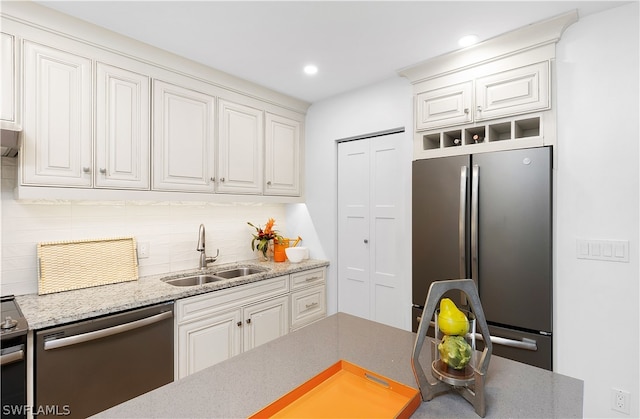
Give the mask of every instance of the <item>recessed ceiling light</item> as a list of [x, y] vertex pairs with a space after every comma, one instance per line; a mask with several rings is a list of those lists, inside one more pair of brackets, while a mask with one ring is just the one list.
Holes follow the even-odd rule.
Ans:
[[477, 35], [466, 35], [459, 39], [458, 44], [462, 47], [466, 47], [474, 44], [478, 42], [479, 39]]
[[314, 65], [306, 65], [304, 68], [304, 72], [309, 75], [313, 75], [317, 73], [318, 71], [318, 67]]

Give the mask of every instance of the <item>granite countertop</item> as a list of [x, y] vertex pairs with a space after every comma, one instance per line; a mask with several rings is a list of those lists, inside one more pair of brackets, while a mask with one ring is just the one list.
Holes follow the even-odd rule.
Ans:
[[[192, 296], [306, 270], [328, 266], [329, 261], [309, 259], [298, 263], [265, 261], [254, 260], [214, 265], [202, 271], [195, 269], [143, 277], [133, 281], [43, 295], [33, 294], [15, 296], [20, 308], [28, 323], [31, 330], [35, 330], [114, 313], [121, 311]], [[181, 287], [168, 284], [160, 279], [169, 277], [174, 278], [187, 276], [197, 273], [211, 273], [227, 269], [232, 269], [239, 266], [259, 266], [269, 269], [264, 272], [195, 286]]]
[[[248, 417], [341, 359], [345, 360], [404, 384], [418, 388], [411, 368], [411, 358], [415, 337], [413, 333], [342, 313], [338, 313], [287, 335], [182, 379], [164, 386], [100, 413], [95, 417], [108, 418], [230, 418]], [[582, 417], [583, 395], [583, 381], [496, 356], [491, 356], [485, 387], [487, 418]], [[412, 417], [417, 418], [479, 418], [472, 405], [456, 393], [448, 392], [420, 405]], [[429, 365], [430, 345], [425, 344], [419, 358], [423, 365]]]

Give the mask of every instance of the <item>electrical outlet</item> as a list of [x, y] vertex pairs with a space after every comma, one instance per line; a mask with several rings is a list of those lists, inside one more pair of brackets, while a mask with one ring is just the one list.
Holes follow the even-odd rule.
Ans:
[[630, 399], [629, 401], [630, 393], [623, 390], [613, 388], [611, 389], [612, 397], [612, 409], [619, 412], [624, 413], [628, 415], [630, 414]]
[[137, 249], [138, 259], [148, 258], [149, 256], [149, 250], [150, 246], [149, 242], [140, 242], [142, 243], [138, 243]]

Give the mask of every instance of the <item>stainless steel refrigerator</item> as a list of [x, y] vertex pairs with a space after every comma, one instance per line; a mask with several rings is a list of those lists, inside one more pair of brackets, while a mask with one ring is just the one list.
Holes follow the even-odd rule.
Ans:
[[[477, 285], [483, 310], [492, 336], [494, 354], [550, 370], [552, 369], [552, 156], [550, 147], [542, 147], [420, 160], [413, 161], [412, 196], [412, 236], [413, 330], [416, 330], [430, 284], [434, 281], [461, 278], [472, 278]], [[457, 295], [451, 295], [457, 302], [463, 303]]]

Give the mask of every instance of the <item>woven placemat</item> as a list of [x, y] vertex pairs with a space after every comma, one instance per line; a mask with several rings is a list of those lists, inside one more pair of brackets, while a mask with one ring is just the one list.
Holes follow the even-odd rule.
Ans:
[[38, 243], [37, 248], [38, 266], [38, 294], [45, 294], [136, 280], [138, 279], [138, 270], [135, 238], [131, 237]]

